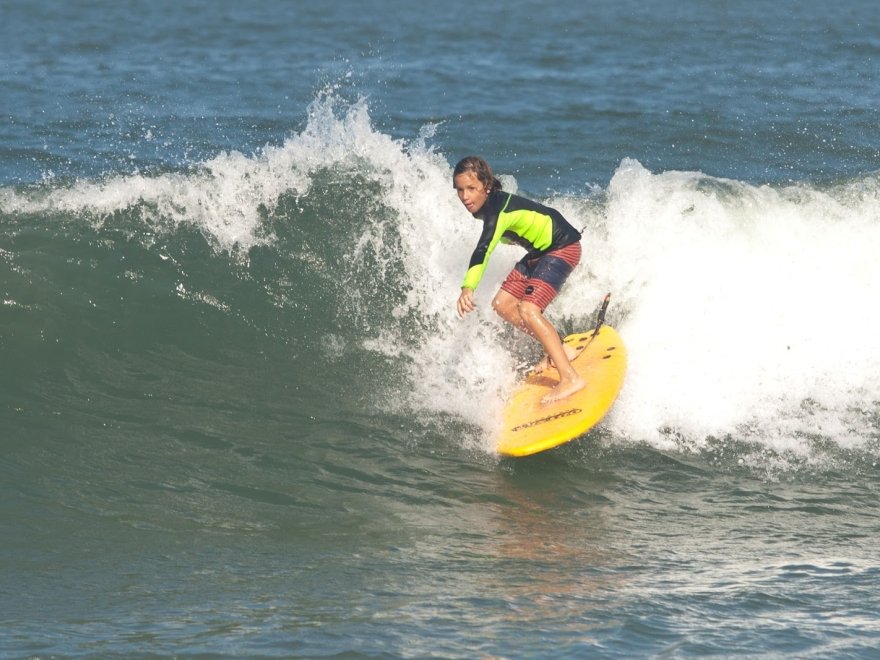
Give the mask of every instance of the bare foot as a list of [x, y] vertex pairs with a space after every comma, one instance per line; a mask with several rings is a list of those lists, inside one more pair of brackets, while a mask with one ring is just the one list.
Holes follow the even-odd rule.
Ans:
[[[555, 368], [556, 366], [546, 353], [543, 357], [532, 369], [532, 374], [541, 374], [549, 368], [551, 367]], [[573, 360], [580, 352], [567, 344], [562, 344], [569, 361]]]
[[570, 381], [560, 383], [541, 399], [542, 404], [547, 404], [555, 402], [565, 398], [581, 390], [586, 386], [586, 382], [582, 378], [578, 377]]
[[554, 366], [549, 356], [545, 354], [541, 360], [532, 368], [531, 372], [534, 374], [540, 374], [547, 370], [550, 367]]

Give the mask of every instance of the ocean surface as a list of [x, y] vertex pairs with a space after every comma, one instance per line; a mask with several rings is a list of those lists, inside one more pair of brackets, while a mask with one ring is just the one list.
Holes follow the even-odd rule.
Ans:
[[[654, 657], [871, 658], [880, 646], [880, 14], [874, 1], [512, 0], [508, 2], [202, 1], [4, 0], [0, 8], [0, 657], [169, 656], [459, 658]], [[554, 206], [584, 232], [584, 259], [547, 315], [564, 333], [589, 329], [605, 292], [613, 293], [608, 316], [630, 350], [627, 380], [614, 409], [594, 431], [558, 449], [520, 461], [498, 457], [491, 441], [503, 399], [539, 349], [494, 318], [488, 302], [520, 251], [499, 247], [477, 293], [478, 311], [462, 321], [454, 314], [458, 288], [479, 231], [450, 186], [453, 164], [471, 152], [487, 157], [509, 189]]]

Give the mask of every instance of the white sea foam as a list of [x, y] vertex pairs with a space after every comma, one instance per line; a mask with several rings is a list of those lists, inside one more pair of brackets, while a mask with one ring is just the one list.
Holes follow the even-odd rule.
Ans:
[[804, 451], [804, 437], [817, 435], [847, 446], [868, 440], [873, 426], [859, 422], [855, 411], [873, 411], [880, 391], [880, 348], [874, 338], [880, 330], [880, 318], [872, 303], [880, 292], [880, 273], [875, 256], [880, 248], [880, 224], [875, 221], [880, 204], [876, 179], [822, 191], [802, 185], [779, 189], [718, 180], [695, 173], [652, 174], [635, 162], [625, 161], [615, 174], [608, 189], [603, 235], [594, 237], [606, 255], [606, 262], [597, 268], [627, 311], [620, 329], [630, 350], [630, 370], [625, 388], [609, 422], [617, 433], [663, 445], [671, 437], [663, 431], [670, 428], [697, 442], [707, 436], [748, 438], [782, 451]]

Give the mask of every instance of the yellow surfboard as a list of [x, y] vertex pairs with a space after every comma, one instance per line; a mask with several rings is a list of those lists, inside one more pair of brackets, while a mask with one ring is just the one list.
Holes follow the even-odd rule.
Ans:
[[541, 404], [541, 398], [560, 382], [558, 372], [552, 367], [539, 374], [530, 373], [513, 393], [503, 412], [503, 425], [498, 437], [496, 446], [499, 453], [509, 456], [525, 456], [549, 449], [579, 437], [598, 423], [612, 406], [623, 384], [627, 359], [626, 349], [618, 333], [611, 326], [601, 325], [597, 330], [567, 336], [563, 341], [578, 351], [571, 364], [587, 383], [585, 388], [566, 398], [547, 404]]

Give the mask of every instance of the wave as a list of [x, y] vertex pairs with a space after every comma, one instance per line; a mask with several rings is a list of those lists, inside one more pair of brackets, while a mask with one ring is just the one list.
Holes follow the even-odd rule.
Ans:
[[[33, 186], [0, 189], [0, 219], [7, 229], [2, 248], [4, 352], [19, 365], [57, 360], [51, 344], [77, 333], [97, 352], [137, 351], [160, 340], [195, 351], [291, 352], [326, 375], [326, 392], [346, 391], [361, 406], [445, 426], [470, 448], [489, 451], [491, 427], [519, 366], [537, 358], [535, 345], [494, 318], [487, 303], [519, 252], [503, 245], [496, 251], [477, 296], [480, 311], [462, 322], [453, 311], [459, 284], [479, 229], [452, 193], [450, 161], [429, 145], [435, 128], [427, 125], [414, 141], [394, 140], [372, 126], [366, 100], [348, 105], [326, 92], [310, 106], [306, 129], [254, 154], [223, 153], [179, 171], [117, 174], [99, 180], [45, 181]], [[823, 187], [798, 182], [784, 186], [758, 186], [694, 172], [653, 172], [629, 159], [621, 161], [608, 186], [548, 194], [521, 191], [556, 207], [584, 232], [585, 259], [547, 313], [564, 332], [587, 328], [606, 290], [614, 293], [609, 318], [630, 348], [630, 368], [622, 395], [603, 426], [613, 441], [649, 443], [657, 448], [707, 450], [725, 439], [754, 444], [759, 450], [815, 457], [828, 441], [839, 450], [877, 451], [880, 368], [877, 253], [880, 246], [880, 176], [874, 174]], [[186, 333], [156, 328], [156, 317], [201, 329]], [[312, 382], [305, 367], [290, 376], [303, 384]], [[502, 175], [507, 189], [517, 190], [515, 178]]]

